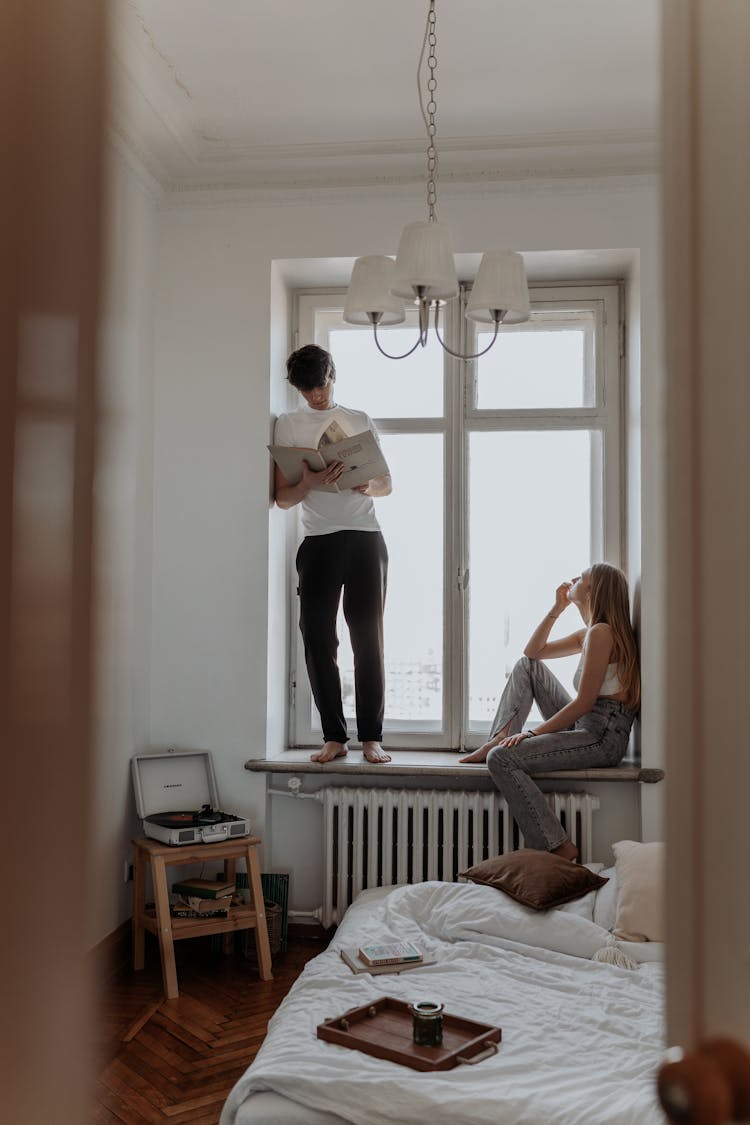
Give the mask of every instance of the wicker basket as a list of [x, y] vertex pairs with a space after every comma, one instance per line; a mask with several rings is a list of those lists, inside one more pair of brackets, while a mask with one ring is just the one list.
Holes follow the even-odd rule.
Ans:
[[[282, 940], [282, 906], [266, 899], [264, 902], [270, 950], [272, 957], [280, 951]], [[245, 930], [243, 934], [243, 954], [249, 960], [257, 963], [257, 954], [254, 930]]]

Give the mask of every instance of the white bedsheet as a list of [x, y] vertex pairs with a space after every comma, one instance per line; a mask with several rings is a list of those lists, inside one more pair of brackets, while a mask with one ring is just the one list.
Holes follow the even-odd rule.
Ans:
[[[662, 1125], [664, 1119], [655, 1098], [655, 1074], [662, 1058], [662, 966], [652, 961], [630, 971], [588, 959], [607, 941], [607, 931], [571, 911], [532, 912], [494, 889], [475, 885], [429, 882], [382, 892], [364, 892], [348, 911], [328, 950], [310, 962], [271, 1021], [262, 1050], [231, 1092], [219, 1125], [234, 1125], [239, 1105], [252, 1092], [272, 1090], [303, 1106], [331, 1112], [356, 1125], [486, 1125]], [[500, 1053], [474, 1066], [459, 1066], [447, 1072], [424, 1073], [316, 1039], [316, 1026], [324, 1020], [381, 995], [443, 1001], [448, 1012], [502, 1027]], [[339, 949], [395, 936], [415, 940], [438, 957], [437, 964], [397, 975], [353, 975], [341, 959]]]

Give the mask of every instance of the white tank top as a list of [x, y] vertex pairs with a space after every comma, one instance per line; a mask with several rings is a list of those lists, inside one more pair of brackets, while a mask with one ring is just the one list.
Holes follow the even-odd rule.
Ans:
[[609, 696], [618, 694], [623, 691], [623, 686], [618, 676], [616, 663], [610, 663], [607, 667], [604, 679], [599, 691], [599, 696]]
[[[604, 678], [598, 693], [599, 696], [612, 696], [621, 693], [624, 689], [618, 675], [616, 663], [609, 663], [606, 669]], [[580, 683], [582, 659], [574, 676], [574, 685], [577, 691]], [[585, 653], [585, 647], [586, 641], [584, 638], [583, 647]]]

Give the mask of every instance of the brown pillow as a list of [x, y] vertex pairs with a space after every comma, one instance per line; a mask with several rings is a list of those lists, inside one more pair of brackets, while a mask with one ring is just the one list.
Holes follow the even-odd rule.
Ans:
[[608, 881], [585, 867], [547, 852], [530, 849], [519, 850], [486, 860], [459, 874], [476, 883], [491, 886], [501, 890], [520, 903], [535, 910], [544, 910], [560, 906], [581, 897], [589, 892], [602, 886]]

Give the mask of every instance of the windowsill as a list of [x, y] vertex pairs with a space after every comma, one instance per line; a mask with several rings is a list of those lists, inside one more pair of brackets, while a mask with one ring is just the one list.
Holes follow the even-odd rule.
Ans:
[[[483, 764], [463, 765], [458, 762], [458, 754], [452, 751], [428, 750], [388, 750], [392, 757], [391, 762], [380, 765], [369, 763], [362, 757], [360, 751], [352, 749], [346, 756], [325, 764], [310, 761], [311, 749], [287, 749], [275, 758], [248, 760], [244, 768], [252, 772], [325, 774], [338, 776], [417, 777], [434, 777], [490, 780]], [[535, 779], [548, 780], [654, 783], [663, 780], [664, 771], [632, 764], [625, 764], [614, 768], [549, 771], [532, 774]]]

